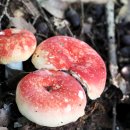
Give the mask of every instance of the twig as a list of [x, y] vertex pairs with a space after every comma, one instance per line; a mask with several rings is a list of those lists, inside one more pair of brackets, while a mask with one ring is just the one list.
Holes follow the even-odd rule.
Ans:
[[84, 3], [80, 0], [81, 13], [81, 27], [80, 36], [81, 38], [84, 31]]
[[115, 31], [114, 16], [114, 4], [113, 0], [109, 0], [107, 4], [106, 5], [107, 22], [108, 28], [107, 30], [108, 34], [107, 33], [108, 39], [108, 47], [109, 51], [108, 49], [109, 61], [109, 67], [112, 80], [112, 84], [116, 85], [117, 87], [117, 82], [115, 81], [116, 77], [118, 74], [118, 69], [117, 60], [116, 51], [115, 36]]
[[7, 10], [10, 0], [7, 0], [3, 10], [1, 15], [0, 18], [0, 31], [1, 29], [1, 22], [5, 14], [8, 18], [9, 16], [7, 12]]
[[65, 23], [65, 25], [67, 29], [68, 30], [70, 35], [72, 36], [70, 37], [74, 37], [74, 35], [68, 25]]
[[36, 33], [36, 36], [40, 36], [44, 38], [47, 38], [47, 36], [43, 34], [39, 33]]
[[33, 2], [29, 0], [20, 0], [24, 5], [24, 7], [25, 5], [27, 9], [30, 14], [32, 14], [32, 15], [34, 18], [32, 25], [34, 25], [39, 17], [40, 17], [40, 13], [38, 9], [35, 7]]
[[83, 29], [84, 21], [84, 3], [80, 0], [81, 12], [81, 25]]
[[[119, 84], [117, 80], [118, 71], [117, 58], [116, 51], [115, 36], [115, 29], [114, 14], [114, 4], [113, 0], [109, 0], [106, 5], [106, 10], [107, 20], [107, 24], [108, 28], [107, 29], [108, 43], [108, 47], [109, 63], [109, 68], [111, 76], [112, 82], [112, 84], [115, 84], [113, 85], [118, 86]], [[116, 126], [116, 101], [114, 101], [113, 110], [113, 125], [112, 130], [115, 130]]]

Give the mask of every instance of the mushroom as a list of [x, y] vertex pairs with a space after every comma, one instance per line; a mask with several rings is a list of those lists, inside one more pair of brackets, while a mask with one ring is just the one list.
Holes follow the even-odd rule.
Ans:
[[[5, 64], [6, 66], [7, 67], [13, 69], [22, 70], [23, 68], [22, 61], [26, 61], [32, 54], [34, 51], [36, 47], [36, 39], [34, 35], [30, 32], [26, 30], [13, 29], [9, 28], [11, 29], [6, 29], [0, 32], [0, 64]], [[6, 76], [8, 79], [8, 73], [6, 70]]]
[[32, 62], [37, 69], [41, 69], [60, 70], [65, 70], [70, 71], [71, 74], [76, 78], [87, 88], [87, 92], [90, 99], [95, 99], [99, 97], [102, 93], [105, 87], [106, 77], [106, 67], [104, 62], [97, 52], [93, 49], [86, 43], [77, 39], [71, 37], [65, 36], [55, 36], [50, 38], [49, 38], [41, 43], [42, 44], [39, 44], [34, 53], [32, 57]]
[[19, 111], [27, 118], [33, 122], [42, 126], [55, 127], [61, 126], [69, 123], [74, 122], [79, 118], [84, 115], [85, 108], [86, 104], [86, 96], [84, 90], [80, 84], [81, 83], [77, 82], [75, 78], [66, 73], [61, 71], [45, 70], [38, 70], [33, 72], [32, 72], [25, 76], [18, 84], [16, 92], [16, 101]]

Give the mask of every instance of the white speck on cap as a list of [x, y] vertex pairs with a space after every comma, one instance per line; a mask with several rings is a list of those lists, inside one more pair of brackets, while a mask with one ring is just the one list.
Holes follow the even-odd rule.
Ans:
[[68, 99], [65, 98], [64, 101], [67, 102], [68, 102]]
[[66, 105], [68, 106], [65, 108], [65, 112], [70, 112], [71, 110], [71, 106], [70, 105]]
[[28, 50], [28, 46], [25, 45], [24, 48], [24, 50], [28, 51], [26, 50]]
[[5, 35], [5, 32], [1, 31], [0, 30], [0, 35]]
[[82, 100], [84, 98], [83, 93], [82, 91], [79, 91], [78, 95]]

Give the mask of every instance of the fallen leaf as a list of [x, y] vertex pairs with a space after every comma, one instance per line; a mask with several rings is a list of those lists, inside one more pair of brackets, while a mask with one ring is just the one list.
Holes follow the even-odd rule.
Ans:
[[27, 22], [23, 17], [11, 17], [10, 20], [10, 25], [8, 26], [13, 27], [20, 29], [26, 29], [31, 32], [34, 33], [36, 33], [36, 31], [32, 24]]
[[51, 14], [56, 17], [59, 18], [64, 18], [64, 13], [68, 6], [69, 5], [65, 2], [60, 0], [37, 0], [40, 5]]
[[116, 23], [126, 22], [130, 22], [130, 1], [128, 0], [127, 1], [125, 0], [125, 2], [123, 2], [124, 4], [121, 8], [116, 18]]

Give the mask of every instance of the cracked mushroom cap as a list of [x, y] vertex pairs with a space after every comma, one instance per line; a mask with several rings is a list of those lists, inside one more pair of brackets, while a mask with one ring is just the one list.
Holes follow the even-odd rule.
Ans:
[[74, 122], [80, 117], [84, 115], [84, 111], [86, 104], [86, 96], [84, 91], [81, 85], [77, 82], [75, 78], [64, 72], [60, 71], [39, 70], [36, 71], [31, 73], [25, 76], [19, 83], [17, 87], [16, 94], [16, 102], [21, 113], [30, 120], [35, 123], [43, 126], [54, 127], [61, 126], [69, 123]]
[[0, 32], [0, 64], [8, 64], [14, 62], [18, 62], [25, 61], [31, 56], [34, 51], [36, 47], [36, 39], [34, 35], [30, 32], [26, 30], [12, 29], [7, 29]]
[[37, 69], [41, 69], [41, 68], [45, 69], [58, 70], [69, 70], [75, 78], [76, 77], [87, 89], [87, 91], [89, 98], [94, 99], [99, 98], [102, 93], [105, 87], [106, 77], [106, 67], [104, 62], [97, 52], [93, 49], [86, 43], [77, 39], [71, 37], [65, 36], [56, 36], [49, 38], [41, 43], [36, 49], [32, 57], [32, 62]]

